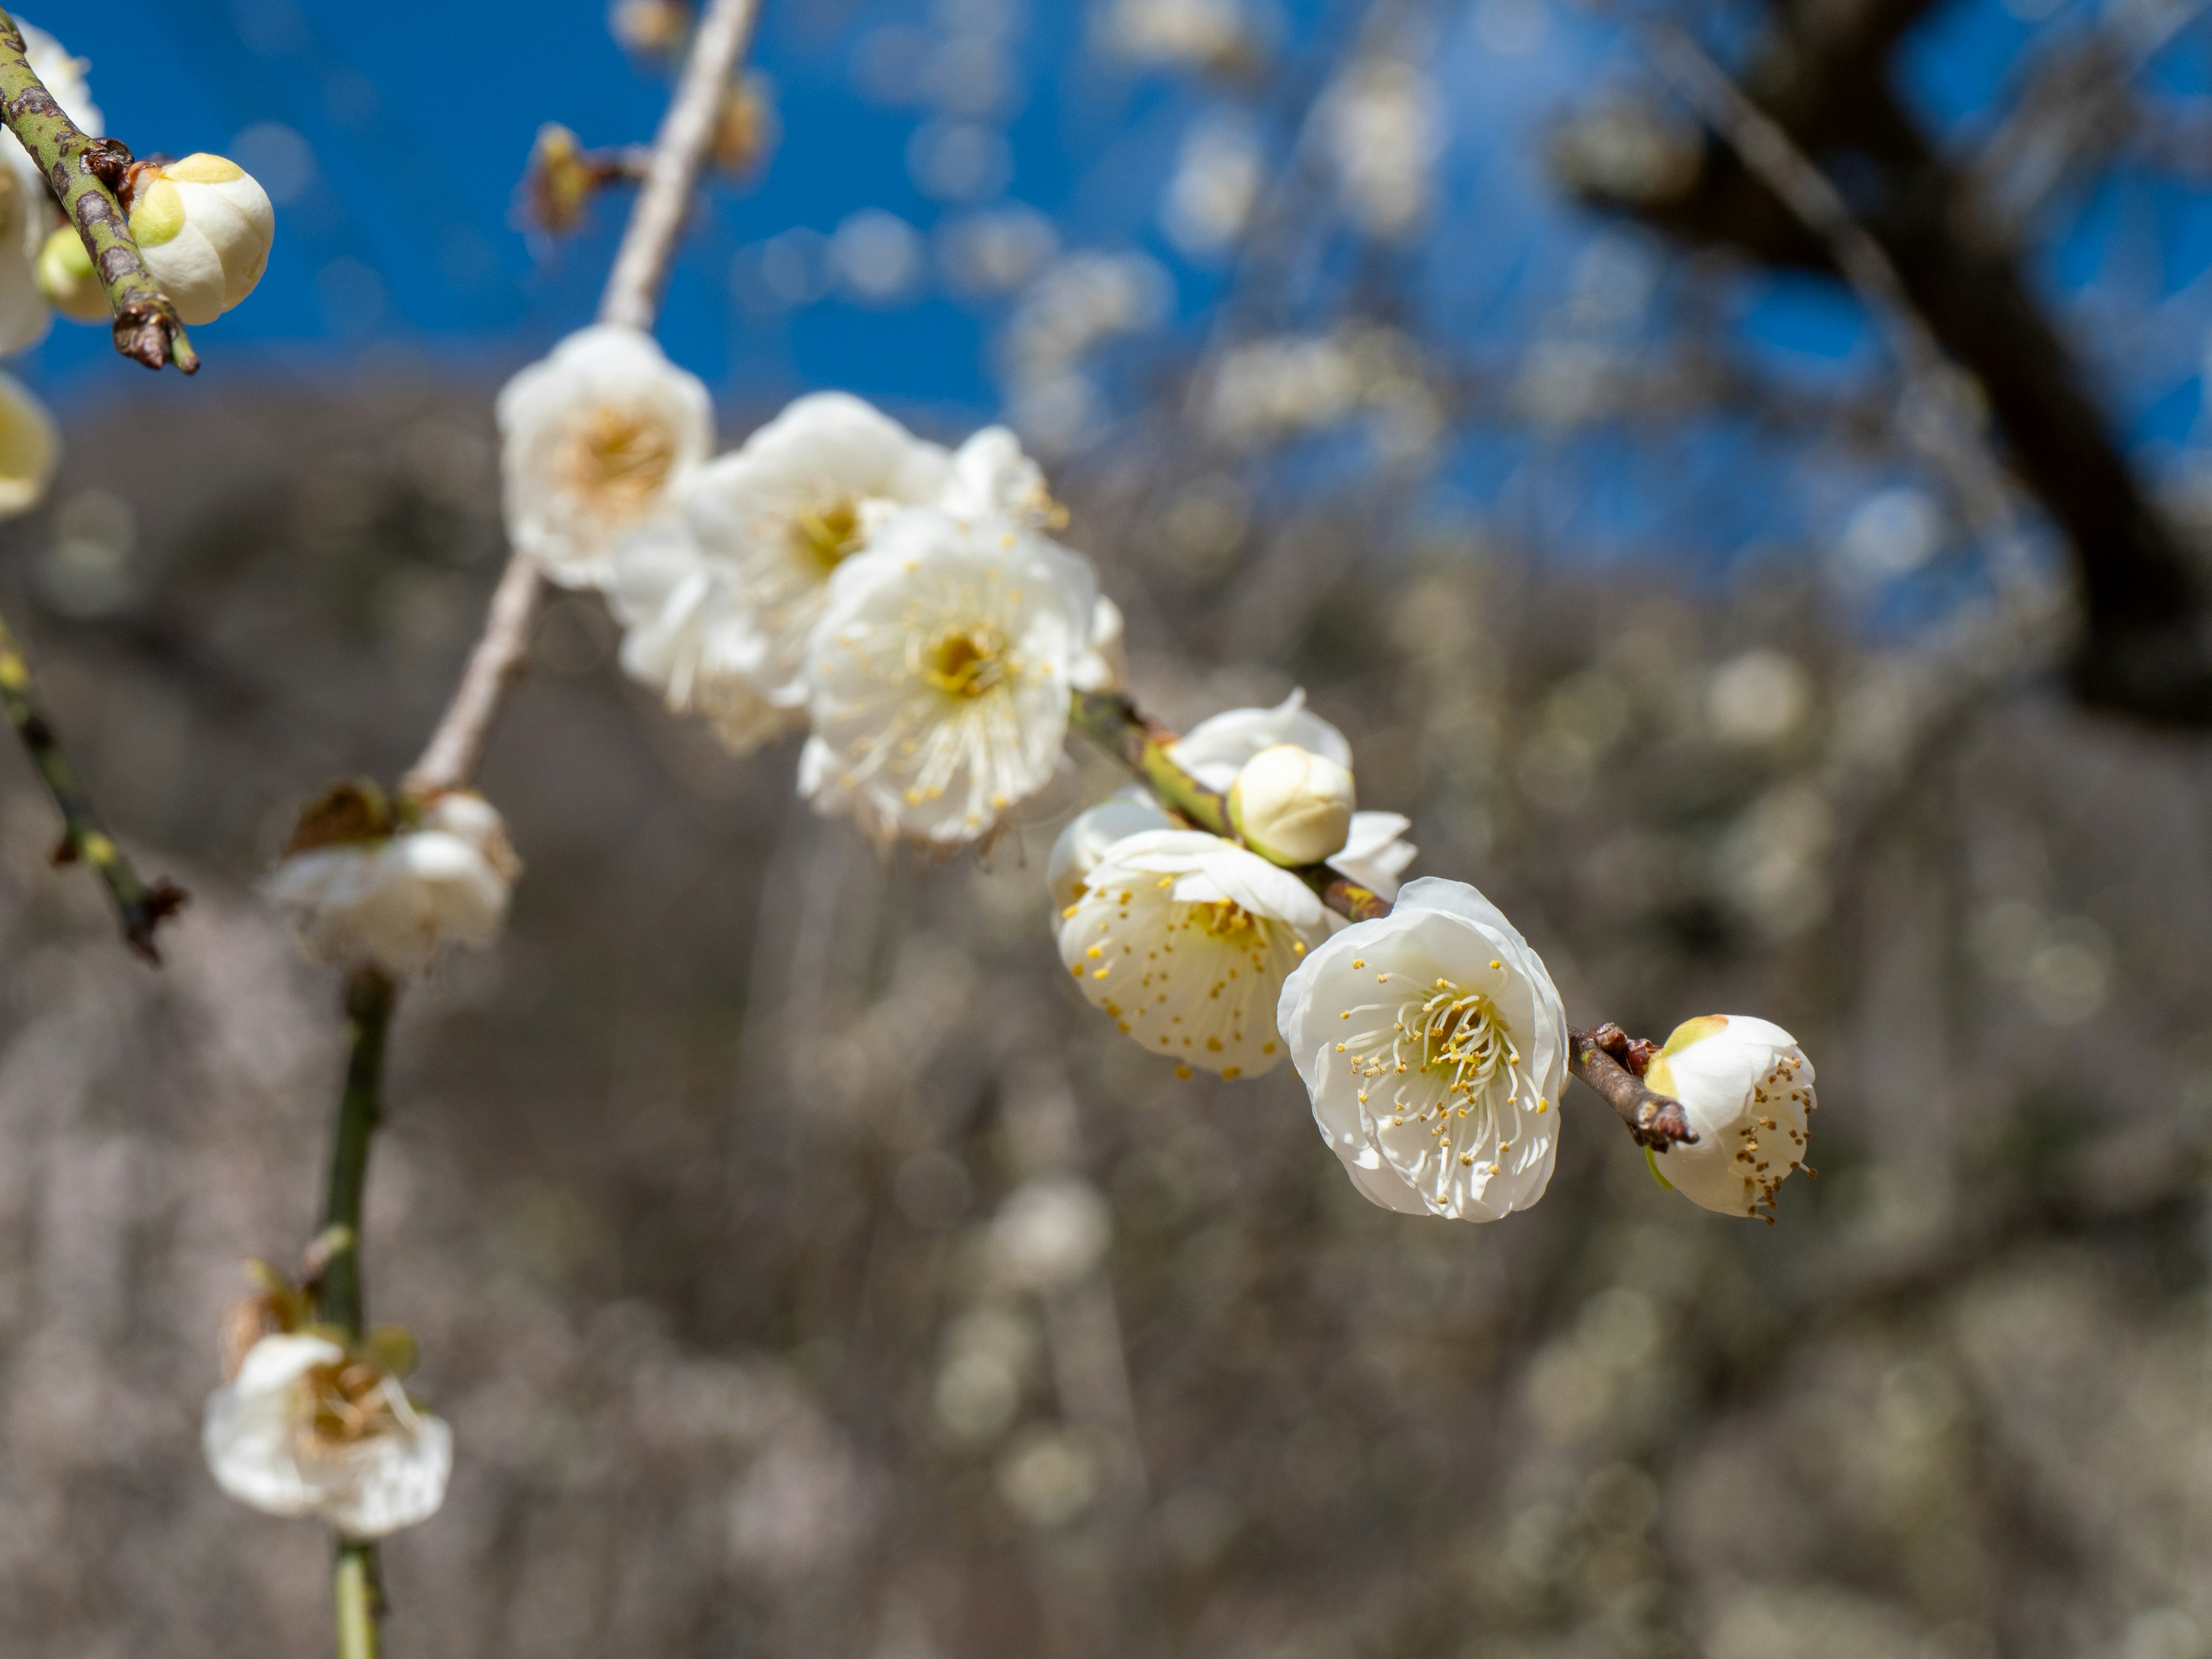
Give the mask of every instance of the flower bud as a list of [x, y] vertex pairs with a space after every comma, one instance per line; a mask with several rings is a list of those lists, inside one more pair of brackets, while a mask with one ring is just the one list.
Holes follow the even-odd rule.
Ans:
[[129, 226], [148, 269], [190, 326], [210, 322], [247, 296], [261, 278], [274, 237], [273, 208], [263, 187], [234, 162], [216, 155], [199, 152], [172, 163], [143, 166], [133, 174]]
[[112, 311], [104, 289], [97, 276], [80, 234], [72, 226], [55, 229], [46, 240], [34, 263], [37, 288], [48, 304], [65, 316], [80, 322], [94, 323], [108, 321]]
[[1675, 1145], [1651, 1163], [1665, 1183], [1705, 1209], [1772, 1221], [1772, 1200], [1784, 1178], [1804, 1164], [1815, 1100], [1814, 1069], [1790, 1034], [1768, 1022], [1747, 1016], [1709, 1015], [1686, 1021], [1676, 1028], [1644, 1074], [1649, 1087], [1680, 1102], [1697, 1141]]
[[1321, 862], [1345, 847], [1355, 808], [1354, 781], [1349, 769], [1329, 758], [1287, 743], [1266, 749], [1244, 763], [1228, 794], [1231, 822], [1252, 849], [1277, 864], [1295, 866]]

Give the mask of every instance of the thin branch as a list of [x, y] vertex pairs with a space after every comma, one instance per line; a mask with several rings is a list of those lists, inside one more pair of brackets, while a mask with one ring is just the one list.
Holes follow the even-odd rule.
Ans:
[[1857, 221], [1836, 188], [1780, 125], [1761, 111], [1688, 32], [1670, 19], [1638, 10], [1620, 14], [1655, 64], [1753, 172], [1827, 248], [1836, 265], [1884, 334], [1907, 381], [1905, 434], [1943, 471], [1968, 519], [1990, 550], [1995, 578], [2008, 594], [2027, 592], [2035, 586], [2025, 544], [2002, 469], [1990, 450], [1979, 414], [1966, 401], [1960, 373], [1949, 362], [1882, 246]]
[[1680, 1102], [1650, 1090], [1643, 1079], [1607, 1052], [1594, 1032], [1569, 1026], [1570, 1070], [1615, 1110], [1638, 1145], [1662, 1152], [1674, 1144], [1696, 1141]]
[[[364, 1332], [365, 1303], [361, 1261], [362, 1211], [372, 1136], [380, 1120], [384, 1056], [397, 994], [393, 981], [377, 969], [357, 969], [346, 986], [345, 1006], [350, 1035], [349, 1062], [332, 1136], [332, 1148], [321, 1229], [311, 1249], [319, 1319], [357, 1342]], [[375, 1544], [340, 1537], [335, 1571], [339, 1659], [375, 1659], [381, 1606]]]
[[[657, 134], [642, 189], [635, 204], [599, 307], [599, 320], [649, 330], [653, 323], [658, 299], [713, 136], [720, 96], [750, 37], [761, 0], [714, 0], [700, 26], [673, 101]], [[403, 781], [403, 791], [422, 799], [471, 782], [507, 694], [522, 672], [543, 581], [534, 559], [519, 550], [511, 556], [457, 691], [418, 762]]]
[[113, 337], [117, 350], [155, 370], [171, 362], [188, 375], [199, 365], [176, 308], [146, 268], [113, 186], [133, 161], [129, 149], [112, 139], [94, 139], [75, 125], [29, 64], [24, 37], [12, 16], [0, 9], [0, 118], [36, 161], [69, 221], [76, 227], [106, 290], [113, 317]]
[[63, 816], [64, 833], [53, 859], [57, 864], [82, 861], [100, 877], [115, 908], [125, 942], [142, 957], [158, 966], [161, 958], [154, 936], [160, 923], [177, 912], [187, 900], [184, 890], [164, 878], [147, 886], [104, 827], [40, 704], [28, 666], [4, 622], [0, 618], [0, 702]]

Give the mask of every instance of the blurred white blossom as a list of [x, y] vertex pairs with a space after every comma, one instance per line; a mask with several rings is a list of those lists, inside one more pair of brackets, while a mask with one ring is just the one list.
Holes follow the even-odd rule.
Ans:
[[1163, 208], [1163, 223], [1171, 242], [1188, 256], [1201, 257], [1220, 252], [1242, 236], [1256, 206], [1263, 183], [1265, 157], [1258, 137], [1248, 120], [1222, 118], [1200, 122], [1187, 132]]
[[1328, 934], [1328, 914], [1302, 880], [1234, 843], [1200, 830], [1145, 830], [1110, 846], [1083, 879], [1083, 890], [1059, 915], [1058, 941], [1061, 959], [1087, 998], [1146, 1049], [1228, 1078], [1262, 1073], [1282, 1058], [1273, 1007], [1285, 980], [1309, 949]]
[[1750, 1017], [1714, 1015], [1689, 1019], [1674, 1029], [1645, 1075], [1649, 1088], [1680, 1101], [1697, 1140], [1672, 1146], [1652, 1164], [1669, 1186], [1703, 1207], [1724, 1213], [1771, 1219], [1773, 1199], [1783, 1181], [1805, 1162], [1809, 1133], [1808, 1118], [1815, 1105], [1814, 1069], [1790, 1034], [1771, 1023]]
[[1379, 240], [1395, 240], [1414, 230], [1425, 215], [1432, 188], [1432, 170], [1445, 139], [1444, 112], [1432, 82], [1413, 64], [1395, 56], [1373, 55], [1357, 60], [1331, 88], [1323, 108], [1328, 150], [1334, 163], [1343, 208], [1364, 233]]
[[1024, 204], [1007, 204], [946, 221], [937, 232], [938, 256], [949, 283], [958, 292], [992, 296], [1018, 289], [1030, 282], [1057, 254], [1058, 232], [1048, 217]]
[[1111, 1237], [1110, 1215], [1104, 1200], [1094, 1187], [1079, 1178], [1058, 1177], [1030, 1182], [1011, 1192], [992, 1224], [991, 1242], [994, 1260], [1011, 1280], [1026, 1288], [1047, 1292], [1063, 1288], [1091, 1271], [1104, 1255]]
[[452, 1435], [447, 1423], [416, 1408], [397, 1380], [373, 1362], [318, 1335], [281, 1334], [264, 1336], [247, 1352], [234, 1378], [213, 1394], [205, 1410], [203, 1438], [207, 1462], [219, 1486], [240, 1501], [272, 1516], [318, 1516], [354, 1539], [378, 1539], [428, 1518], [442, 1504], [452, 1462]]
[[1205, 411], [1208, 425], [1224, 443], [1244, 449], [1326, 429], [1364, 412], [1379, 422], [1377, 435], [1392, 454], [1417, 455], [1429, 449], [1441, 427], [1443, 410], [1424, 372], [1419, 352], [1412, 341], [1395, 330], [1356, 325], [1324, 336], [1285, 336], [1246, 342], [1224, 354], [1207, 391]]
[[1284, 986], [1278, 1022], [1312, 1099], [1316, 1124], [1363, 1194], [1386, 1208], [1478, 1221], [1495, 1219], [1537, 1202], [1552, 1176], [1567, 1054], [1566, 1026], [1559, 995], [1540, 957], [1490, 901], [1467, 884], [1425, 878], [1406, 884], [1388, 916], [1349, 926], [1310, 954]]
[[1239, 0], [1109, 0], [1098, 15], [1097, 36], [1105, 52], [1137, 64], [1203, 70], [1232, 70], [1249, 64], [1258, 43], [1251, 18]]
[[[70, 120], [90, 137], [105, 134], [102, 111], [92, 101], [87, 75], [88, 61], [71, 56], [56, 38], [18, 16], [15, 20], [24, 39], [27, 62]], [[0, 132], [0, 156], [32, 201], [51, 200], [45, 173], [12, 131]]]
[[923, 246], [919, 233], [906, 221], [880, 209], [866, 207], [842, 220], [830, 239], [830, 256], [842, 286], [851, 298], [869, 305], [892, 305], [909, 298], [925, 274]]
[[60, 457], [59, 436], [52, 416], [33, 393], [12, 376], [0, 373], [0, 520], [28, 511], [44, 498]]
[[478, 794], [459, 790], [441, 796], [412, 823], [402, 823], [388, 830], [372, 824], [343, 839], [318, 840], [312, 836], [284, 858], [264, 882], [267, 896], [290, 912], [304, 947], [317, 959], [345, 964], [368, 963], [398, 975], [422, 972], [447, 945], [488, 946], [503, 925], [513, 882], [520, 872], [499, 813]]
[[805, 661], [815, 735], [802, 759], [801, 788], [822, 811], [852, 811], [866, 831], [882, 842], [902, 836], [943, 846], [985, 836], [1007, 810], [1043, 788], [1060, 763], [1073, 680], [1089, 648], [1097, 614], [1095, 580], [1085, 559], [1004, 520], [965, 523], [937, 508], [919, 508], [892, 517], [863, 554], [839, 565]]
[[600, 324], [569, 335], [549, 357], [518, 373], [497, 399], [507, 525], [512, 544], [538, 559], [550, 580], [570, 586], [601, 584], [612, 574], [614, 550], [623, 538], [669, 509], [675, 489], [706, 458], [713, 443], [713, 415], [706, 388], [696, 377], [669, 362], [650, 335], [621, 325]]
[[1755, 747], [1778, 744], [1796, 734], [1811, 711], [1814, 690], [1809, 675], [1792, 657], [1771, 648], [1759, 647], [1732, 658], [1715, 669], [1707, 694], [1707, 714], [1715, 733], [1730, 743]]

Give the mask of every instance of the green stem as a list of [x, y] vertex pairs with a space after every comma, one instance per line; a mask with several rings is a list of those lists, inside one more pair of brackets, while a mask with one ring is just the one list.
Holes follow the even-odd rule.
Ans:
[[[357, 969], [346, 985], [345, 1003], [351, 1042], [335, 1129], [322, 1227], [315, 1248], [319, 1321], [340, 1328], [356, 1343], [363, 1334], [365, 1310], [361, 1260], [362, 1212], [372, 1137], [380, 1118], [384, 1057], [397, 992], [393, 980], [376, 969]], [[340, 1537], [334, 1575], [339, 1659], [376, 1659], [379, 1620], [382, 1607], [375, 1543]]]
[[[1125, 694], [1073, 692], [1070, 714], [1071, 726], [1092, 738], [1151, 789], [1161, 804], [1199, 829], [1243, 844], [1231, 822], [1225, 796], [1182, 769], [1168, 752], [1178, 736], [1139, 710]], [[1356, 921], [1389, 914], [1390, 902], [1322, 863], [1292, 869], [1332, 908]]]
[[156, 927], [184, 904], [186, 894], [165, 879], [147, 886], [98, 819], [97, 814], [40, 707], [27, 662], [5, 624], [0, 618], [0, 702], [63, 816], [64, 833], [54, 856], [57, 863], [83, 861], [98, 874], [113, 902], [126, 943], [141, 956], [157, 965], [161, 959], [155, 939]]
[[75, 125], [29, 64], [23, 34], [10, 15], [0, 9], [0, 118], [35, 159], [64, 213], [77, 230], [106, 290], [113, 315], [113, 336], [117, 350], [155, 370], [171, 362], [189, 375], [199, 362], [173, 303], [147, 270], [113, 185], [133, 161], [128, 149], [113, 140], [93, 138]]

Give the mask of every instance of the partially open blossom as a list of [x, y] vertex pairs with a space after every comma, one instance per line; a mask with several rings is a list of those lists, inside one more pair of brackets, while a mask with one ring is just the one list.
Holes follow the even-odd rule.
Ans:
[[1062, 961], [1090, 1000], [1115, 1020], [1118, 1029], [1152, 1052], [1231, 1078], [1265, 1072], [1284, 1055], [1273, 1014], [1284, 983], [1310, 948], [1328, 935], [1328, 918], [1316, 894], [1296, 877], [1225, 840], [1200, 831], [1162, 830], [1139, 832], [1110, 846], [1085, 877], [1084, 891], [1061, 911], [1057, 939]]
[[370, 1357], [317, 1334], [278, 1333], [263, 1336], [246, 1354], [234, 1377], [210, 1397], [203, 1425], [204, 1451], [215, 1480], [229, 1496], [270, 1515], [319, 1516], [356, 1539], [378, 1539], [428, 1518], [442, 1504], [453, 1460], [449, 1425], [415, 1407], [397, 1378]]
[[1086, 560], [1040, 536], [997, 526], [990, 534], [932, 508], [898, 513], [873, 538], [868, 552], [840, 563], [805, 662], [814, 734], [801, 782], [819, 811], [850, 810], [872, 835], [945, 845], [973, 840], [988, 832], [1006, 811], [1046, 786], [1061, 759], [1073, 677], [1091, 635], [1096, 582]]
[[940, 504], [956, 517], [965, 519], [1003, 518], [1027, 529], [1056, 529], [1065, 522], [1066, 514], [1051, 496], [1041, 466], [1024, 452], [1015, 434], [1005, 426], [994, 426], [975, 432], [950, 458], [949, 471]]
[[501, 391], [498, 401], [507, 530], [514, 545], [539, 559], [550, 580], [569, 586], [597, 585], [611, 578], [614, 550], [623, 538], [670, 508], [672, 491], [706, 459], [714, 438], [711, 403], [702, 382], [669, 362], [650, 335], [626, 325], [600, 323], [571, 334], [547, 358], [519, 372]]
[[1483, 1222], [1533, 1206], [1543, 1194], [1553, 1169], [1569, 1042], [1561, 1002], [1541, 960], [1493, 904], [1467, 884], [1424, 878], [1403, 887], [1389, 915], [1351, 925], [1312, 951], [1284, 985], [1277, 1021], [1311, 1097], [1316, 1124], [1364, 1195], [1385, 1208]]
[[186, 325], [208, 324], [244, 300], [258, 283], [266, 266], [275, 233], [274, 207], [260, 185], [236, 164], [220, 155], [199, 152], [170, 163], [143, 164], [131, 173], [129, 226], [148, 270], [170, 298]]
[[1354, 781], [1349, 769], [1328, 757], [1288, 743], [1265, 750], [1245, 763], [1228, 793], [1228, 809], [1232, 824], [1255, 852], [1279, 865], [1297, 866], [1318, 863], [1341, 850], [1346, 842], [1355, 809]]
[[264, 884], [270, 896], [290, 911], [307, 951], [321, 961], [374, 965], [398, 975], [421, 972], [447, 945], [485, 946], [495, 939], [503, 923], [512, 884], [521, 869], [508, 844], [501, 816], [483, 797], [461, 790], [441, 795], [414, 823], [395, 822], [375, 794], [349, 784], [333, 791], [305, 816], [292, 849]]
[[59, 457], [59, 441], [52, 417], [40, 400], [14, 377], [0, 373], [0, 520], [29, 511], [44, 498]]
[[34, 263], [34, 282], [44, 302], [73, 320], [84, 323], [106, 322], [112, 316], [112, 308], [78, 231], [64, 224], [53, 229], [43, 240]]
[[[797, 709], [808, 701], [804, 673], [809, 640], [827, 605], [831, 577], [840, 566], [869, 544], [872, 532], [900, 507], [934, 503], [947, 484], [949, 459], [943, 447], [924, 441], [860, 399], [836, 392], [802, 397], [754, 433], [739, 449], [705, 466], [686, 495], [685, 519], [704, 563], [698, 625], [710, 640], [713, 672], [742, 673], [769, 703]], [[618, 570], [617, 585], [628, 586], [631, 579]]]
[[[1168, 748], [1169, 758], [1211, 788], [1227, 794], [1245, 765], [1265, 750], [1288, 744], [1322, 757], [1350, 772], [1352, 748], [1341, 731], [1305, 708], [1304, 691], [1297, 690], [1273, 708], [1236, 708], [1205, 720]], [[1411, 823], [1401, 814], [1354, 811], [1342, 847], [1325, 860], [1331, 868], [1388, 899], [1396, 893], [1400, 877], [1418, 850], [1401, 838]]]
[[1772, 1218], [1773, 1200], [1784, 1178], [1804, 1164], [1809, 1140], [1809, 1116], [1816, 1106], [1814, 1068], [1790, 1033], [1766, 1021], [1746, 1016], [1708, 1015], [1685, 1022], [1674, 1030], [1645, 1074], [1648, 1087], [1680, 1101], [1697, 1140], [1671, 1146], [1654, 1164], [1666, 1183], [1703, 1207], [1729, 1214]]
[[[27, 62], [70, 120], [90, 137], [104, 135], [104, 117], [92, 100], [86, 76], [87, 61], [72, 56], [56, 38], [18, 16], [16, 21], [25, 41]], [[33, 199], [50, 199], [43, 169], [11, 131], [0, 131], [0, 158]]]
[[1087, 692], [1107, 692], [1121, 690], [1127, 680], [1127, 663], [1123, 616], [1116, 604], [1102, 593], [1095, 602], [1090, 641], [1073, 673], [1073, 683], [1076, 690]]

